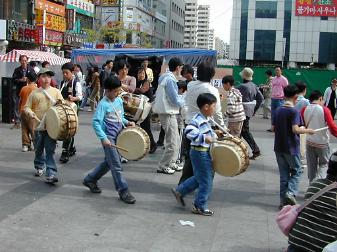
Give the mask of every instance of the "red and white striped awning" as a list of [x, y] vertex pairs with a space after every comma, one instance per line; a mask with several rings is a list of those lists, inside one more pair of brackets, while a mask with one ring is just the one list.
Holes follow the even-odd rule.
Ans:
[[19, 59], [20, 55], [25, 55], [28, 57], [28, 61], [41, 61], [39, 62], [47, 61], [52, 65], [62, 65], [65, 63], [70, 62], [70, 59], [62, 58], [55, 54], [50, 52], [46, 52], [29, 50], [17, 50], [15, 49], [8, 53], [0, 56], [0, 62], [19, 62]]

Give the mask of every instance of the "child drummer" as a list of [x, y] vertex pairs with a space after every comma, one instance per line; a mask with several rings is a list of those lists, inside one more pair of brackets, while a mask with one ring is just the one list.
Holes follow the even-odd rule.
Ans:
[[198, 114], [194, 116], [190, 124], [185, 128], [185, 136], [191, 140], [191, 147], [190, 156], [193, 168], [194, 176], [189, 178], [172, 190], [178, 202], [185, 207], [185, 203], [183, 197], [192, 192], [198, 188], [193, 205], [192, 210], [193, 213], [207, 216], [213, 216], [213, 211], [209, 210], [207, 202], [212, 189], [214, 171], [212, 166], [212, 162], [210, 154], [210, 145], [217, 135], [222, 135], [220, 131], [213, 131], [209, 123], [209, 117], [213, 116], [216, 110], [216, 104], [217, 100], [215, 96], [209, 93], [199, 94], [197, 100], [197, 104], [200, 110]]
[[124, 202], [130, 204], [134, 204], [136, 200], [131, 194], [128, 189], [128, 185], [122, 174], [122, 170], [120, 156], [116, 148], [112, 146], [116, 143], [117, 136], [123, 128], [123, 126], [135, 126], [134, 122], [127, 121], [124, 117], [123, 100], [118, 95], [122, 92], [121, 83], [117, 77], [113, 76], [108, 78], [104, 82], [105, 95], [98, 105], [92, 121], [95, 132], [97, 136], [101, 141], [105, 155], [105, 160], [100, 164], [90, 173], [84, 178], [83, 185], [89, 188], [92, 193], [101, 193], [101, 189], [97, 186], [97, 181], [102, 177], [110, 170], [114, 179], [115, 187], [119, 194], [120, 199]]

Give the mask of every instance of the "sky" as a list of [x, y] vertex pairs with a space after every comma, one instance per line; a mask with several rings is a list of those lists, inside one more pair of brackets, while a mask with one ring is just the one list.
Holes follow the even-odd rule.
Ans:
[[214, 28], [215, 30], [215, 36], [219, 37], [223, 40], [228, 43], [230, 42], [230, 28], [232, 15], [233, 1], [234, 0], [198, 0], [198, 4], [207, 4], [211, 6], [211, 15], [210, 19], [211, 23], [210, 28]]

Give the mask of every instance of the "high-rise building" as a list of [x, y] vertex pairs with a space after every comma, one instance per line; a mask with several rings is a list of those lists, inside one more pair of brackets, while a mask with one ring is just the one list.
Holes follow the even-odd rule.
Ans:
[[166, 46], [166, 42], [168, 39], [168, 5], [166, 0], [153, 0], [153, 8], [155, 12], [154, 26], [154, 30], [153, 35], [152, 44], [154, 48], [163, 48]]
[[198, 13], [197, 11], [198, 7], [197, 0], [185, 0], [185, 22], [184, 47], [187, 48], [195, 48], [196, 46], [197, 21], [197, 17]]
[[185, 25], [184, 21], [185, 19], [185, 0], [169, 0], [165, 1], [169, 4], [168, 25], [168, 37], [167, 46], [165, 47], [176, 48], [182, 48], [184, 45], [184, 33]]
[[327, 67], [334, 70], [337, 59], [337, 5], [335, 1], [314, 1], [292, 0], [271, 0], [267, 1], [263, 0], [238, 0], [233, 2], [233, 15], [231, 31], [231, 37], [230, 58], [237, 60], [242, 64], [251, 62], [255, 64], [260, 62], [262, 63], [275, 62], [290, 66], [315, 64], [329, 66]]
[[208, 48], [210, 50], [214, 50], [215, 48], [215, 38], [214, 29], [210, 29], [209, 32]]
[[210, 11], [210, 6], [208, 5], [200, 5], [198, 6], [197, 15], [197, 39], [196, 44], [198, 48], [210, 49], [209, 48], [209, 37]]
[[225, 55], [225, 44], [223, 40], [218, 37], [215, 37], [215, 50], [217, 51], [217, 55], [218, 59], [223, 59]]

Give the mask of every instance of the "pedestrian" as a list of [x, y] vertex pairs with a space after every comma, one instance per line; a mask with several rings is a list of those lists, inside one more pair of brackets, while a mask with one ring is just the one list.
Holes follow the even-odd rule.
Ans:
[[[46, 68], [50, 69], [51, 66], [49, 62], [48, 61], [43, 61], [45, 62], [42, 62], [41, 66], [43, 67], [41, 68]], [[56, 81], [53, 77], [51, 80], [51, 82], [50, 86], [53, 87], [57, 88], [58, 86]], [[40, 88], [41, 86], [40, 80], [38, 79], [37, 83], [37, 87]]]
[[263, 96], [256, 85], [252, 82], [254, 71], [250, 68], [245, 68], [239, 73], [243, 80], [243, 83], [237, 88], [242, 95], [242, 99], [246, 118], [243, 123], [241, 135], [246, 141], [252, 150], [252, 155], [250, 158], [252, 161], [262, 154], [261, 153], [259, 148], [253, 136], [250, 131], [250, 118], [252, 118], [260, 107], [263, 101]]
[[295, 85], [297, 88], [299, 93], [295, 104], [295, 109], [296, 109], [300, 112], [303, 108], [309, 105], [311, 105], [310, 104], [309, 100], [305, 98], [305, 97], [307, 90], [307, 86], [305, 82], [301, 81], [297, 81], [295, 84]]
[[88, 111], [90, 112], [95, 110], [95, 105], [99, 102], [100, 98], [100, 93], [101, 85], [99, 75], [99, 70], [97, 66], [94, 66], [93, 68], [93, 72], [91, 76], [91, 89], [92, 89], [89, 100], [90, 102], [90, 108]]
[[[152, 90], [150, 87], [150, 83], [147, 79], [147, 75], [144, 68], [142, 67], [141, 67], [137, 69], [137, 79], [136, 88], [134, 93], [136, 94], [140, 94], [146, 96], [149, 100], [149, 102], [153, 102], [153, 97]], [[151, 128], [151, 112], [149, 112], [149, 113], [142, 123], [140, 123], [141, 128], [143, 128], [147, 133], [150, 139], [150, 149], [149, 153], [151, 154], [155, 152], [157, 148], [157, 145], [154, 139]]]
[[[74, 74], [74, 65], [71, 63], [65, 63], [61, 68], [63, 75], [63, 80], [60, 85], [60, 90], [63, 97], [68, 103], [75, 103], [78, 108], [79, 103], [82, 99], [82, 86]], [[74, 136], [70, 138], [63, 141], [62, 149], [62, 153], [60, 159], [60, 163], [67, 163], [70, 157], [75, 155], [76, 151], [74, 140]]]
[[298, 188], [301, 175], [303, 172], [301, 168], [300, 155], [300, 143], [299, 134], [314, 134], [314, 130], [307, 128], [301, 128], [301, 120], [300, 113], [294, 108], [297, 98], [298, 90], [296, 86], [285, 86], [284, 91], [285, 101], [283, 105], [276, 110], [273, 119], [272, 128], [275, 133], [274, 145], [274, 149], [278, 166], [280, 177], [280, 203], [279, 207], [280, 209], [285, 205], [293, 205], [297, 204], [296, 197], [298, 193]]
[[165, 148], [164, 153], [159, 163], [158, 173], [173, 174], [177, 171], [181, 171], [183, 169], [176, 162], [178, 157], [179, 145], [179, 137], [177, 121], [177, 114], [179, 114], [179, 110], [184, 104], [183, 96], [179, 95], [178, 92], [177, 79], [180, 75], [183, 64], [182, 59], [174, 57], [169, 60], [169, 71], [163, 74], [159, 79], [159, 83], [154, 104], [153, 105], [152, 110], [159, 115], [160, 122], [165, 132]]
[[22, 135], [22, 151], [25, 152], [32, 150], [33, 150], [32, 143], [34, 139], [34, 128], [35, 123], [34, 120], [27, 115], [24, 110], [24, 106], [26, 105], [28, 98], [31, 92], [38, 88], [36, 83], [37, 79], [37, 75], [33, 72], [29, 72], [26, 76], [27, 78], [27, 85], [22, 88], [19, 95], [20, 99], [20, 104], [19, 102], [20, 110], [21, 127]]
[[[189, 82], [187, 86], [187, 90], [185, 94], [185, 101], [184, 112], [185, 126], [190, 124], [195, 115], [199, 113], [197, 103], [197, 99], [200, 94], [206, 93], [210, 93], [216, 97], [216, 110], [214, 114], [214, 119], [221, 127], [225, 128], [225, 126], [221, 109], [220, 96], [218, 89], [216, 88], [210, 83], [215, 74], [215, 68], [210, 64], [206, 62], [203, 62], [198, 65], [197, 70], [197, 80]], [[190, 158], [190, 147], [191, 141], [187, 138], [185, 138], [185, 160], [182, 174], [178, 184], [180, 184], [187, 179], [193, 176], [193, 171], [192, 164]]]
[[107, 79], [103, 83], [105, 91], [105, 95], [99, 103], [92, 120], [93, 127], [96, 134], [102, 144], [105, 156], [104, 161], [98, 165], [95, 169], [84, 178], [83, 185], [89, 188], [92, 193], [101, 193], [101, 190], [96, 183], [109, 171], [111, 171], [115, 186], [121, 200], [126, 203], [130, 204], [134, 204], [136, 200], [129, 191], [127, 182], [123, 176], [122, 171], [120, 156], [117, 150], [113, 145], [115, 145], [118, 134], [122, 131], [123, 125], [128, 126], [135, 126], [134, 122], [127, 121], [124, 116], [123, 101], [119, 96], [121, 90], [121, 83], [117, 77], [112, 76]]
[[[100, 74], [100, 83], [103, 83], [105, 79], [106, 79], [112, 76], [116, 76], [116, 74], [113, 69], [114, 68], [114, 64], [112, 60], [107, 60], [105, 64], [102, 65], [102, 70]], [[104, 89], [103, 87], [100, 91], [100, 97], [101, 97], [105, 96], [103, 94]]]
[[83, 111], [86, 105], [87, 107], [88, 98], [89, 100], [92, 90], [92, 76], [94, 72], [94, 67], [91, 66], [87, 68], [87, 75], [85, 77], [85, 89], [83, 93], [84, 93], [83, 100], [82, 98], [81, 104], [79, 110]]
[[30, 64], [30, 68], [31, 66], [34, 70], [37, 75], [40, 70], [40, 68], [38, 66], [38, 62], [34, 61], [30, 61], [29, 66]]
[[153, 71], [152, 69], [147, 66], [149, 66], [149, 62], [148, 59], [146, 59], [142, 62], [142, 66], [145, 70], [147, 77], [147, 81], [149, 82], [150, 86], [151, 87], [152, 87], [152, 83], [154, 80], [154, 76]]
[[[282, 75], [282, 69], [279, 65], [275, 68], [275, 72], [276, 76], [272, 79], [271, 86], [272, 84], [271, 103], [271, 121], [273, 121], [273, 117], [276, 110], [279, 107], [284, 103], [284, 95], [283, 90], [287, 85], [288, 87], [288, 82], [287, 78]], [[273, 130], [269, 129], [267, 131], [271, 132]]]
[[229, 132], [232, 136], [239, 137], [241, 136], [241, 132], [244, 120], [246, 119], [245, 112], [242, 101], [242, 95], [240, 91], [238, 89], [234, 88], [234, 84], [235, 80], [234, 80], [233, 76], [225, 76], [222, 80], [223, 87], [226, 92], [227, 90], [227, 107], [225, 112], [225, 116], [228, 117], [228, 128]]
[[[336, 221], [337, 217], [336, 202], [337, 190], [336, 187], [326, 192], [313, 201], [300, 212], [293, 227], [292, 228], [289, 234], [288, 243], [289, 243], [288, 252], [304, 252], [309, 251], [316, 252], [320, 252], [329, 244], [336, 241], [337, 233], [337, 223]], [[323, 179], [319, 179], [311, 183], [305, 195], [305, 199], [307, 200], [315, 194], [333, 183], [337, 182], [337, 152], [334, 152], [329, 159], [328, 166], [327, 177]], [[330, 251], [336, 251], [335, 249]]]
[[207, 216], [211, 216], [215, 213], [208, 209], [208, 199], [211, 194], [214, 174], [214, 171], [212, 165], [212, 159], [210, 155], [210, 145], [216, 137], [216, 133], [212, 129], [209, 122], [209, 117], [213, 116], [216, 110], [217, 97], [209, 93], [202, 93], [197, 98], [197, 104], [200, 110], [193, 118], [186, 128], [185, 133], [186, 136], [191, 142], [190, 156], [193, 168], [194, 175], [183, 182], [175, 188], [171, 189], [178, 203], [185, 207], [184, 197], [198, 188], [192, 208], [192, 213]]
[[[35, 177], [41, 177], [46, 169], [46, 178], [45, 182], [50, 184], [54, 184], [58, 182], [58, 178], [56, 176], [57, 172], [57, 168], [54, 157], [56, 145], [57, 142], [49, 136], [44, 126], [40, 124], [35, 128], [34, 137], [35, 159], [34, 157]], [[41, 82], [41, 88], [35, 90], [29, 95], [28, 100], [25, 106], [24, 110], [31, 119], [37, 119], [37, 121], [41, 121], [45, 114], [49, 109], [52, 106], [59, 100], [63, 101], [63, 98], [59, 90], [50, 86], [52, 76], [54, 76], [54, 72], [51, 69], [43, 68], [39, 71], [38, 77]]]
[[273, 77], [272, 72], [271, 70], [267, 70], [265, 73], [267, 78], [266, 83], [259, 88], [263, 90], [264, 101], [262, 107], [263, 105], [263, 118], [266, 119], [270, 119], [269, 114], [271, 114], [271, 103], [272, 85], [272, 81]]
[[135, 91], [136, 87], [136, 78], [132, 76], [129, 76], [128, 74], [130, 67], [129, 63], [122, 59], [116, 62], [115, 67], [117, 73], [117, 77], [118, 77], [122, 84], [122, 90], [126, 92], [132, 93]]
[[13, 104], [14, 112], [14, 126], [12, 127], [19, 128], [20, 128], [20, 124], [19, 103], [19, 94], [22, 88], [23, 87], [27, 85], [27, 73], [31, 72], [35, 72], [33, 68], [32, 67], [28, 65], [28, 57], [25, 55], [20, 55], [19, 59], [20, 65], [19, 67], [15, 69], [13, 74], [12, 76], [13, 84], [13, 88], [15, 91], [12, 95]]
[[330, 133], [337, 138], [337, 127], [328, 108], [324, 106], [323, 96], [321, 92], [316, 90], [311, 93], [310, 98], [310, 104], [302, 109], [301, 113], [304, 120], [305, 126], [311, 128], [316, 129], [320, 129], [328, 126], [328, 129], [326, 129], [316, 132], [316, 134], [307, 136], [306, 141], [306, 154], [308, 173], [309, 182], [311, 182], [315, 179], [322, 179], [326, 177], [327, 168], [330, 155], [330, 145], [329, 147], [330, 136], [328, 130], [329, 129]]
[[331, 86], [326, 89], [324, 93], [324, 105], [328, 107], [331, 112], [331, 114], [334, 120], [335, 117], [337, 105], [336, 106], [337, 98], [336, 90], [337, 88], [337, 78], [333, 78], [331, 82]]
[[181, 74], [185, 79], [186, 83], [187, 84], [192, 81], [193, 81], [197, 80], [194, 77], [194, 70], [192, 66], [187, 64], [185, 65], [184, 65], [182, 69]]

